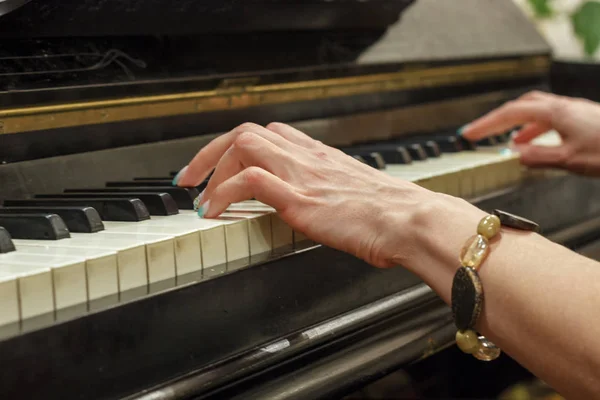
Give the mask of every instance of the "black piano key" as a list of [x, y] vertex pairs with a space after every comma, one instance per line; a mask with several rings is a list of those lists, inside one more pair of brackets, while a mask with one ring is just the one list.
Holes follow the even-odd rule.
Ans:
[[6, 228], [12, 237], [16, 239], [45, 240], [58, 240], [71, 237], [69, 231], [62, 218], [55, 214], [0, 214], [0, 226]]
[[422, 146], [419, 144], [413, 143], [415, 144], [410, 144], [406, 146], [406, 148], [413, 160], [420, 161], [426, 160], [428, 158], [426, 153]]
[[171, 179], [172, 181], [172, 178], [170, 177], [160, 176], [162, 177], [134, 177], [133, 180], [136, 181], [168, 181]]
[[0, 226], [0, 254], [2, 254], [12, 252], [16, 250], [14, 243], [12, 242], [12, 238], [10, 234], [4, 227]]
[[506, 132], [508, 133], [501, 134], [496, 136], [496, 139], [498, 143], [505, 143], [509, 142], [510, 138], [510, 132]]
[[107, 221], [118, 221], [135, 222], [150, 219], [150, 214], [144, 203], [140, 199], [118, 198], [87, 198], [83, 199], [71, 198], [43, 198], [32, 199], [4, 200], [4, 206], [9, 207], [31, 207], [50, 206], [69, 207], [73, 206], [80, 207], [91, 207], [97, 210], [102, 220]]
[[138, 199], [143, 202], [151, 215], [156, 215], [165, 216], [178, 214], [179, 212], [177, 205], [173, 199], [168, 193], [128, 192], [114, 192], [110, 193], [73, 193], [51, 194], [42, 194], [34, 196], [38, 198], [117, 198]]
[[429, 140], [423, 144], [423, 147], [428, 157], [435, 158], [440, 157], [441, 153], [440, 149], [438, 145], [435, 141]]
[[[107, 187], [133, 187], [156, 186], [169, 186], [174, 187], [172, 181], [164, 180], [133, 180], [131, 181], [118, 181], [108, 182], [104, 185]], [[208, 179], [197, 186], [195, 188], [200, 191], [204, 190], [208, 183]]]
[[383, 158], [380, 154], [375, 152], [369, 153], [362, 153], [354, 154], [355, 157], [364, 163], [376, 169], [385, 169], [385, 162]]
[[459, 141], [460, 141], [462, 145], [464, 150], [469, 151], [477, 150], [476, 149], [477, 146], [476, 143], [468, 140], [462, 137], [459, 137]]
[[384, 161], [388, 164], [412, 164], [412, 158], [407, 149], [403, 146], [393, 146], [391, 147], [378, 149], [377, 152], [383, 157]]
[[57, 207], [46, 206], [42, 207], [10, 207], [0, 208], [0, 214], [35, 214], [43, 213], [59, 215], [65, 223], [70, 232], [85, 233], [92, 233], [104, 230], [104, 225], [97, 211], [91, 207]]
[[116, 181], [108, 182], [104, 185], [107, 187], [131, 187], [154, 186], [173, 186], [171, 181], [167, 180], [147, 180], [143, 181]]
[[179, 209], [189, 210], [193, 209], [193, 200], [199, 195], [199, 191], [195, 188], [188, 188], [169, 186], [170, 187], [156, 186], [157, 187], [149, 186], [144, 186], [142, 187], [121, 187], [99, 188], [91, 188], [69, 189], [64, 190], [65, 193], [103, 193], [126, 192], [136, 193], [140, 192], [157, 193], [168, 193], [173, 199]]
[[442, 153], [451, 153], [460, 152], [464, 150], [463, 144], [458, 137], [454, 136], [442, 136], [433, 140], [438, 144], [439, 148]]
[[498, 143], [495, 137], [487, 137], [476, 142], [476, 145], [479, 146], [485, 147], [494, 146]]

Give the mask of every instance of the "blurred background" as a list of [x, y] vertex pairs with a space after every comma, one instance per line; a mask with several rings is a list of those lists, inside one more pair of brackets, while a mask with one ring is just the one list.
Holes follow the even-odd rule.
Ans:
[[600, 102], [600, 1], [594, 0], [513, 0], [530, 19], [552, 48], [555, 61], [552, 71], [552, 86], [554, 91], [558, 93], [573, 96], [589, 98]]

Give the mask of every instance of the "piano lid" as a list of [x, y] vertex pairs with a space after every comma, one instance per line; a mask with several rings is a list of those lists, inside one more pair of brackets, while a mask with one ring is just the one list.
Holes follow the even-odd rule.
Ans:
[[[156, 34], [129, 36], [76, 36], [68, 24], [60, 37], [37, 37], [38, 30], [14, 30], [22, 37], [15, 39], [1, 36], [10, 31], [5, 26], [44, 2], [35, 0], [0, 18], [0, 130], [5, 146], [0, 152], [0, 161], [6, 162], [183, 137], [210, 131], [217, 132], [243, 121], [266, 123], [276, 120], [283, 122], [365, 112], [478, 93], [538, 85], [546, 79], [550, 61], [550, 48], [513, 2], [492, 0], [461, 0], [459, 7], [452, 1], [418, 0], [390, 25], [375, 23], [379, 28], [344, 29], [333, 21], [323, 29], [279, 30], [273, 24], [249, 29], [244, 33], [228, 32], [187, 35], [164, 35], [157, 24]], [[313, 6], [384, 7], [386, 1], [315, 1], [301, 7], [294, 1], [254, 1], [246, 4], [261, 4], [277, 11], [293, 5], [300, 17]], [[101, 8], [113, 4], [116, 18], [138, 16], [137, 9], [120, 9], [113, 0], [105, 0]], [[87, 130], [93, 131], [99, 143], [92, 147], [72, 146], [73, 142], [92, 143]], [[161, 1], [136, 1], [140, 8]], [[87, 0], [80, 4], [95, 4], [97, 0]], [[71, 11], [83, 12], [82, 6]], [[204, 0], [193, 4], [208, 4]]]
[[[235, 32], [328, 30], [343, 29], [381, 29], [397, 21], [401, 12], [415, 0], [220, 0], [80, 0], [73, 1], [55, 0], [34, 0], [30, 2], [19, 0], [4, 0], [7, 10], [18, 8], [9, 15], [3, 17], [0, 27], [0, 35], [5, 37], [76, 36], [152, 35], [195, 34]], [[28, 3], [19, 8], [19, 3]]]

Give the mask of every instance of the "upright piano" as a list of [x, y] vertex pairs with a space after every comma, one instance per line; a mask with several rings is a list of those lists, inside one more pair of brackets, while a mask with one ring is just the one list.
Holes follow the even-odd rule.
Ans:
[[[190, 188], [172, 187], [171, 178], [210, 140], [241, 123], [286, 122], [372, 166], [430, 189], [465, 198], [484, 209], [502, 208], [538, 221], [545, 236], [590, 257], [597, 257], [600, 220], [600, 187], [595, 181], [555, 171], [524, 170], [515, 155], [505, 151], [510, 132], [472, 144], [456, 136], [456, 129], [502, 103], [531, 90], [547, 90], [551, 55], [547, 45], [511, 1], [481, 0], [442, 1], [436, 0], [254, 0], [242, 1], [126, 0], [5, 0], [0, 2], [0, 347], [0, 397], [59, 399], [183, 399], [244, 398], [295, 399], [340, 398], [388, 374], [452, 350], [454, 331], [449, 309], [422, 281], [402, 268], [376, 269], [351, 256], [313, 242], [284, 223], [270, 207], [252, 200], [235, 204], [217, 221], [195, 217], [191, 203], [206, 183]], [[542, 139], [549, 145], [558, 138], [549, 134]]]

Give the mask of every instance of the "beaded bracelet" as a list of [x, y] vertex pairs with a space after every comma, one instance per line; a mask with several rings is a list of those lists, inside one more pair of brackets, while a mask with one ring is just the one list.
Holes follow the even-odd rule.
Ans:
[[455, 324], [458, 330], [456, 334], [456, 343], [462, 351], [482, 361], [490, 361], [499, 357], [501, 350], [493, 343], [483, 336], [478, 334], [474, 327], [482, 310], [484, 297], [482, 285], [477, 271], [490, 252], [489, 241], [498, 234], [502, 226], [510, 227], [515, 229], [538, 232], [540, 228], [536, 223], [515, 215], [499, 210], [494, 210], [492, 214], [486, 216], [479, 222], [476, 234], [469, 238], [461, 250], [459, 260], [461, 264], [454, 277], [452, 288], [452, 310]]

